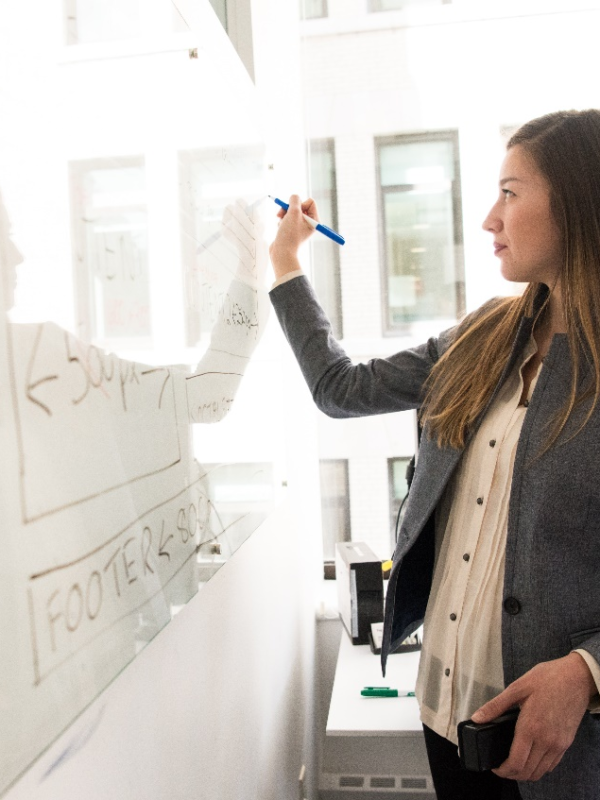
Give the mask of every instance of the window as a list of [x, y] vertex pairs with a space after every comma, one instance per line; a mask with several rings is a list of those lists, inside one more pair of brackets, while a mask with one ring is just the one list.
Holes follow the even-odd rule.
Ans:
[[349, 493], [348, 461], [343, 459], [320, 460], [320, 469], [321, 505], [323, 537], [323, 548], [325, 567], [325, 578], [335, 578], [335, 546], [337, 542], [351, 540]]
[[[334, 335], [339, 339], [343, 337], [342, 303], [340, 273], [340, 246], [326, 237], [318, 235], [311, 238], [311, 252], [313, 268], [313, 284], [318, 297], [332, 324]], [[314, 140], [310, 143], [310, 168], [311, 194], [317, 203], [320, 219], [330, 227], [337, 231], [337, 200], [334, 141], [330, 139]]]
[[403, 9], [408, 6], [420, 5], [435, 5], [448, 4], [452, 2], [452, 0], [370, 0], [370, 11], [374, 12]]
[[387, 334], [403, 333], [411, 322], [422, 320], [454, 320], [464, 313], [464, 285], [462, 251], [462, 228], [457, 136], [455, 132], [405, 136], [378, 140], [378, 159], [383, 237], [382, 248], [384, 263], [384, 329]]
[[302, 19], [308, 19], [328, 17], [327, 0], [300, 0], [301, 16]]
[[138, 0], [65, 0], [66, 34], [66, 43], [69, 45], [134, 38], [140, 35], [141, 31], [140, 4]]
[[411, 460], [411, 457], [401, 457], [388, 459], [390, 500], [390, 527], [392, 539], [392, 551], [393, 553], [395, 543], [394, 539], [396, 532], [396, 527], [398, 515], [401, 505], [408, 493], [408, 486], [406, 474], [408, 466]]
[[79, 335], [84, 339], [141, 346], [150, 345], [151, 328], [145, 169], [142, 157], [70, 162], [70, 175], [74, 276], [76, 286]]

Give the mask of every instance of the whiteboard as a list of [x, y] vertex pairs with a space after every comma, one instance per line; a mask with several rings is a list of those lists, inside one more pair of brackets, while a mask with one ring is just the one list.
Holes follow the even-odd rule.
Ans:
[[[208, 6], [183, 34], [194, 32], [199, 54], [192, 59], [180, 32], [142, 57], [72, 55], [67, 46], [59, 59], [43, 33], [55, 5], [36, 2], [40, 33], [31, 32], [27, 13], [13, 0], [0, 11], [1, 77], [23, 73], [18, 93], [9, 81], [0, 80], [0, 100], [11, 126], [0, 133], [0, 264], [2, 272], [0, 342], [0, 634], [0, 796], [23, 774], [37, 757], [143, 649], [249, 537], [274, 508], [282, 481], [279, 420], [267, 411], [277, 394], [276, 355], [270, 341], [264, 275], [267, 264], [265, 237], [269, 167], [253, 88], [240, 63], [231, 59], [225, 35]], [[52, 107], [56, 118], [44, 132], [33, 121], [41, 108]], [[30, 53], [23, 71], [25, 42]]]

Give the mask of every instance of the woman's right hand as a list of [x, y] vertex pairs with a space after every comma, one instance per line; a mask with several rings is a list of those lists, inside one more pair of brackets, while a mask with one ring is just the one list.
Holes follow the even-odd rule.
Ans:
[[276, 278], [279, 278], [292, 271], [299, 269], [298, 252], [299, 248], [315, 231], [303, 217], [303, 213], [318, 221], [318, 213], [315, 201], [310, 198], [301, 203], [299, 195], [292, 195], [289, 199], [289, 207], [287, 211], [280, 209], [278, 213], [280, 220], [276, 237], [270, 246], [269, 250]]

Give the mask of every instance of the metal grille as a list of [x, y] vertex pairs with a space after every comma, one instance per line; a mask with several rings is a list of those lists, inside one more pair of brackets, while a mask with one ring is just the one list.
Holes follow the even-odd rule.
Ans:
[[405, 789], [427, 789], [427, 778], [402, 778], [401, 783], [401, 788]]
[[391, 789], [395, 788], [396, 782], [394, 777], [372, 777], [370, 781], [370, 788], [376, 788]]
[[349, 788], [351, 787], [356, 788], [360, 788], [364, 786], [364, 777], [360, 776], [340, 776], [339, 784], [340, 788]]

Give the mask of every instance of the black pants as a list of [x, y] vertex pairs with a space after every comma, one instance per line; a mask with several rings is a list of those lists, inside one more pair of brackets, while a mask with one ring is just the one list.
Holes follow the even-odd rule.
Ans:
[[456, 746], [423, 724], [429, 763], [435, 789], [438, 800], [520, 800], [521, 796], [516, 781], [501, 778], [489, 771], [480, 773], [466, 770], [461, 767]]

